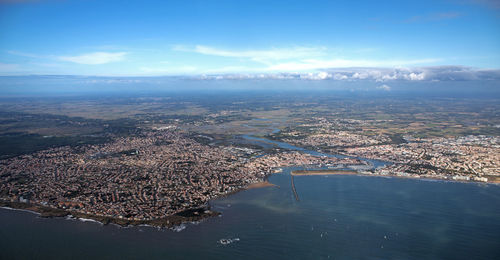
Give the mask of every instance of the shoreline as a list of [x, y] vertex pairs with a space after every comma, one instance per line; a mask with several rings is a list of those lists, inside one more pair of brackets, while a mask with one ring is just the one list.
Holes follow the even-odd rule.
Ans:
[[[168, 228], [176, 231], [175, 228], [187, 223], [197, 222], [210, 217], [221, 216], [220, 212], [210, 210], [209, 202], [206, 206], [191, 208], [163, 218], [148, 220], [135, 220], [104, 216], [94, 215], [63, 209], [54, 208], [37, 204], [11, 201], [0, 199], [0, 208], [11, 210], [15, 210], [29, 212], [38, 215], [43, 218], [59, 218], [68, 217], [85, 222], [96, 222], [103, 225], [112, 224], [122, 228], [138, 226], [148, 226], [158, 228]], [[471, 180], [456, 180], [445, 177], [417, 176], [385, 175], [368, 172], [362, 172], [354, 170], [346, 170], [318, 169], [316, 170], [294, 170], [290, 171], [290, 176], [317, 176], [340, 175], [350, 175], [408, 179], [449, 182], [464, 183], [489, 184], [500, 185], [500, 181], [493, 181], [483, 182]], [[268, 181], [267, 177], [274, 174], [266, 175], [265, 181], [253, 183], [213, 199], [230, 196], [239, 192], [252, 189], [258, 189], [268, 187], [280, 187]]]
[[270, 187], [279, 187], [278, 185], [271, 183], [270, 182], [266, 180], [261, 182], [253, 183], [249, 185], [245, 188], [243, 190], [257, 189], [261, 188]]
[[[173, 229], [186, 223], [197, 222], [210, 217], [221, 216], [220, 212], [210, 210], [210, 206], [196, 207], [182, 211], [172, 215], [161, 218], [149, 220], [135, 220], [118, 218], [107, 216], [94, 215], [63, 209], [54, 208], [38, 204], [12, 201], [0, 199], [0, 208], [28, 212], [35, 214], [43, 218], [59, 218], [70, 217], [75, 220], [79, 220], [85, 222], [95, 222], [104, 225], [113, 224], [123, 228], [137, 226], [148, 226], [158, 228], [168, 228]], [[264, 181], [251, 184], [228, 193], [213, 199], [229, 196], [242, 191], [252, 189], [256, 189], [268, 187], [280, 187], [276, 185], [268, 182], [266, 177]]]
[[0, 208], [23, 211], [32, 213], [44, 218], [61, 218], [71, 216], [72, 218], [86, 222], [87, 221], [97, 222], [104, 225], [114, 224], [120, 227], [125, 227], [146, 225], [159, 228], [174, 228], [185, 223], [197, 222], [206, 218], [222, 215], [220, 214], [222, 213], [210, 210], [208, 206], [201, 207], [190, 209], [162, 218], [147, 220], [134, 220], [117, 218], [106, 216], [102, 216], [94, 215], [61, 209], [53, 208], [46, 206], [31, 203], [15, 202], [3, 200], [0, 200]]
[[446, 176], [422, 176], [418, 175], [414, 176], [410, 175], [390, 175], [378, 174], [370, 172], [364, 172], [353, 170], [330, 170], [332, 169], [324, 170], [321, 169], [317, 170], [299, 170], [291, 171], [289, 175], [296, 176], [315, 176], [338, 175], [348, 175], [369, 176], [378, 177], [399, 178], [419, 180], [430, 180], [448, 182], [466, 183], [487, 184], [500, 185], [500, 180], [489, 180], [485, 182], [481, 181], [473, 180], [468, 180], [452, 179]]

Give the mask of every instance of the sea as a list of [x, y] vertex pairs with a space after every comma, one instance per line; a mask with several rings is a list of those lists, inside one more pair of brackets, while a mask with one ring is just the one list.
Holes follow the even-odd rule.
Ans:
[[0, 209], [0, 259], [468, 259], [500, 259], [500, 185], [353, 175], [294, 176], [294, 182], [298, 197], [298, 201], [292, 192], [290, 171], [295, 168], [287, 168], [282, 172], [270, 176], [269, 181], [277, 186], [246, 190], [210, 202], [212, 209], [221, 212], [222, 216], [209, 218], [197, 223], [188, 223], [173, 229], [159, 229], [147, 226], [123, 227], [65, 218], [42, 218], [33, 213], [19, 210]]

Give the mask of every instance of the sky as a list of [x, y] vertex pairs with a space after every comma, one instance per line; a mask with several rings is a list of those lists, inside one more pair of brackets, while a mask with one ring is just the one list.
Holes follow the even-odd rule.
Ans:
[[75, 75], [98, 76], [161, 76], [184, 75], [255, 75], [259, 74], [288, 75], [295, 73], [318, 78], [359, 77], [355, 69], [346, 72], [343, 68], [369, 68], [369, 77], [382, 77], [388, 69], [394, 75], [413, 80], [448, 69], [478, 73], [495, 71], [497, 77], [500, 66], [500, 0], [340, 1], [106, 1], [82, 0], [0, 0], [0, 75]]

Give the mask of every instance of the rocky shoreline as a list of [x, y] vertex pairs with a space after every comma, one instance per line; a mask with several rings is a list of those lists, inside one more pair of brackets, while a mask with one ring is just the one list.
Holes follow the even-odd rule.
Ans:
[[[192, 222], [196, 222], [207, 218], [221, 215], [221, 213], [216, 211], [212, 211], [209, 205], [185, 210], [172, 215], [161, 218], [149, 220], [135, 220], [87, 214], [72, 210], [60, 209], [38, 204], [26, 202], [11, 201], [3, 199], [0, 199], [0, 207], [22, 210], [24, 210], [39, 214], [40, 217], [47, 218], [54, 218], [71, 216], [77, 219], [89, 219], [100, 223], [104, 225], [113, 224], [123, 227], [146, 225], [161, 228], [173, 228], [182, 224]], [[228, 196], [244, 190], [268, 187], [275, 187], [277, 186], [267, 181], [260, 182], [251, 184], [244, 188], [239, 189], [224, 195], [220, 197]]]
[[0, 207], [25, 210], [37, 213], [42, 217], [47, 218], [65, 217], [70, 215], [78, 219], [90, 219], [96, 221], [105, 225], [110, 224], [115, 224], [123, 227], [145, 225], [161, 228], [170, 228], [189, 222], [195, 222], [210, 217], [219, 216], [221, 212], [212, 211], [209, 206], [190, 209], [162, 218], [150, 220], [135, 220], [116, 218], [105, 216], [92, 215], [68, 210], [54, 208], [36, 204], [20, 202], [15, 202], [3, 200], [0, 200]]

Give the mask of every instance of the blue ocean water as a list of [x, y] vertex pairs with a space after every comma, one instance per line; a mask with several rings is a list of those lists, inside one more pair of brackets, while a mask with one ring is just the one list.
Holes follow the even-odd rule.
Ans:
[[[178, 232], [147, 227], [122, 228], [112, 225], [103, 226], [97, 223], [60, 219], [45, 219], [28, 212], [0, 209], [0, 259], [89, 259], [93, 258], [118, 259], [290, 259], [500, 259], [500, 186], [481, 184], [348, 175], [312, 176], [295, 176], [294, 181], [300, 200], [296, 201], [290, 186], [289, 168], [282, 173], [272, 175], [268, 180], [278, 186], [243, 191], [211, 202], [213, 209], [222, 212], [222, 216], [208, 219], [196, 224], [187, 224], [184, 230]], [[220, 243], [220, 239], [227, 239], [225, 245]]]

